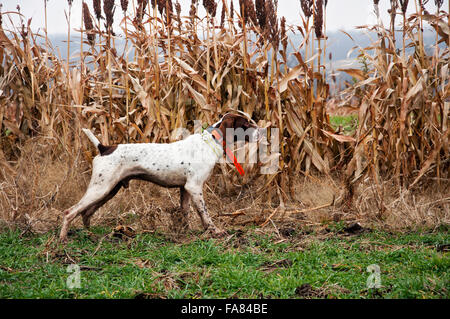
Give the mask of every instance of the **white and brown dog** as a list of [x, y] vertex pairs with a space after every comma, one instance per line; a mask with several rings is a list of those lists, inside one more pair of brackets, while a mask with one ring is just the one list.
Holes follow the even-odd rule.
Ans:
[[130, 180], [137, 179], [149, 181], [161, 186], [172, 188], [176, 187], [180, 188], [181, 206], [182, 211], [187, 214], [189, 210], [191, 197], [205, 229], [218, 236], [225, 233], [215, 226], [207, 211], [203, 195], [203, 185], [210, 175], [215, 165], [223, 156], [226, 144], [219, 140], [220, 135], [224, 141], [228, 129], [242, 129], [245, 134], [234, 135], [236, 140], [256, 141], [259, 131], [256, 125], [243, 116], [229, 113], [221, 117], [223, 118], [201, 134], [194, 134], [183, 140], [167, 144], [150, 143], [132, 144], [121, 144], [113, 146], [103, 146], [90, 130], [82, 129], [98, 150], [100, 154], [94, 158], [91, 179], [87, 191], [78, 203], [65, 212], [60, 237], [61, 241], [66, 242], [69, 225], [80, 214], [86, 229], [90, 224], [90, 219], [96, 210], [117, 194], [121, 187], [127, 188]]

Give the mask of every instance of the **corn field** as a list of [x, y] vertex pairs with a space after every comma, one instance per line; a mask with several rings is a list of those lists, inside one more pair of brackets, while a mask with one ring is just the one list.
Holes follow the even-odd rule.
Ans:
[[[301, 174], [341, 174], [348, 190], [347, 205], [351, 205], [351, 193], [358, 180], [369, 178], [377, 185], [390, 178], [401, 187], [412, 189], [427, 175], [437, 182], [449, 179], [449, 122], [450, 118], [449, 45], [450, 25], [448, 13], [441, 10], [431, 13], [424, 11], [424, 0], [414, 0], [418, 12], [407, 16], [408, 0], [391, 1], [391, 26], [376, 25], [364, 27], [378, 35], [369, 48], [358, 48], [360, 57], [368, 62], [368, 70], [348, 69], [342, 70], [358, 80], [341, 91], [343, 107], [356, 98], [359, 104], [357, 129], [349, 134], [333, 129], [326, 106], [330, 93], [326, 65], [326, 0], [302, 0], [298, 25], [287, 25], [286, 19], [277, 15], [277, 0], [205, 1], [192, 0], [188, 16], [181, 16], [181, 7], [177, 0], [142, 0], [132, 1], [83, 1], [83, 27], [80, 31], [82, 42], [77, 44], [70, 40], [71, 35], [69, 27], [67, 46], [79, 45], [80, 55], [76, 61], [61, 58], [44, 33], [32, 33], [29, 20], [17, 25], [7, 25], [7, 16], [13, 13], [3, 13], [0, 31], [0, 113], [2, 178], [19, 173], [14, 163], [20, 155], [20, 146], [29, 139], [39, 136], [58, 141], [53, 148], [71, 155], [74, 162], [78, 150], [82, 149], [86, 160], [95, 155], [81, 133], [81, 128], [92, 128], [104, 144], [146, 142], [170, 142], [174, 140], [173, 130], [183, 127], [192, 128], [192, 119], [211, 124], [227, 111], [243, 111], [251, 117], [262, 127], [280, 128], [280, 152], [278, 173], [264, 177], [263, 189], [287, 196], [292, 195], [292, 178]], [[436, 34], [436, 44], [446, 44], [444, 49], [426, 51], [422, 34], [424, 24], [432, 25]], [[304, 39], [290, 54], [298, 60], [295, 67], [288, 67], [288, 46], [292, 46], [289, 36], [292, 32], [300, 33]], [[244, 181], [234, 177], [234, 183], [245, 183], [258, 173], [258, 166], [247, 164]], [[113, 10], [122, 10], [124, 14], [120, 30], [113, 30]], [[399, 17], [403, 20], [402, 39], [395, 38], [395, 27]], [[233, 176], [231, 167], [221, 165], [223, 175]], [[124, 49], [117, 46], [119, 34], [125, 39]], [[205, 6], [206, 17], [198, 17], [199, 6]], [[67, 9], [69, 20], [72, 1], [68, 1]], [[377, 13], [379, 0], [371, 4]]]

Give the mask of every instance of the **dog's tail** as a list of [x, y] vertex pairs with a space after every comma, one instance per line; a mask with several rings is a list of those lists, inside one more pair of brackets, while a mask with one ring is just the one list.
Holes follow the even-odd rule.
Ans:
[[113, 153], [117, 148], [117, 145], [109, 146], [102, 145], [99, 141], [90, 130], [82, 128], [83, 131], [94, 145], [99, 151], [101, 156], [109, 155]]
[[100, 143], [99, 141], [90, 130], [83, 128], [82, 129], [85, 134], [86, 134], [89, 139], [94, 145], [97, 149], [99, 147]]

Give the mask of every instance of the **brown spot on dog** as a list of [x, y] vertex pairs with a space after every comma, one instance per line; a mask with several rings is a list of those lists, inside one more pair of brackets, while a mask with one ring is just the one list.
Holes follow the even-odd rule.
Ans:
[[116, 150], [118, 146], [117, 145], [109, 146], [105, 146], [99, 143], [98, 148], [101, 155], [102, 156], [106, 156], [111, 154]]

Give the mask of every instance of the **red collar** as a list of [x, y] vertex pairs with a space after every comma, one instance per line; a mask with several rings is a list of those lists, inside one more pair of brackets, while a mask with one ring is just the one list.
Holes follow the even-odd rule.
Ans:
[[226, 154], [230, 160], [233, 160], [233, 162], [237, 170], [241, 176], [244, 176], [244, 171], [242, 167], [238, 162], [232, 151], [227, 147], [226, 142], [222, 137], [218, 130], [217, 129], [213, 129], [212, 131], [211, 129], [211, 133], [216, 140], [219, 144], [221, 143], [223, 147]]

